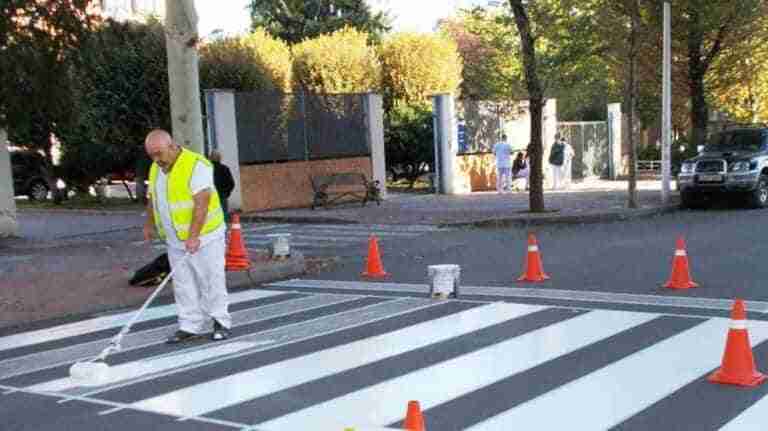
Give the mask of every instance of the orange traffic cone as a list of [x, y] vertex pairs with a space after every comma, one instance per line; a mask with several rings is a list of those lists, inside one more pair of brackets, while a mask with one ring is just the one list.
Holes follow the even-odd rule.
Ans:
[[709, 382], [747, 386], [757, 386], [765, 381], [766, 376], [755, 369], [756, 368], [746, 325], [746, 313], [744, 304], [741, 299], [736, 299], [732, 308], [731, 323], [727, 338], [725, 351], [723, 357], [721, 368], [708, 377]]
[[672, 265], [672, 272], [670, 278], [664, 287], [676, 289], [685, 289], [698, 287], [697, 283], [693, 282], [690, 275], [686, 249], [684, 240], [681, 235], [677, 240], [675, 254]]
[[381, 278], [390, 275], [384, 271], [380, 256], [377, 239], [375, 235], [371, 235], [369, 239], [368, 254], [366, 269], [361, 275], [364, 277], [375, 278]]
[[550, 277], [546, 274], [544, 272], [537, 241], [533, 234], [529, 234], [528, 239], [528, 250], [527, 254], [525, 272], [522, 276], [518, 278], [518, 281], [533, 282], [541, 282], [549, 279]]
[[244, 245], [241, 232], [240, 218], [238, 213], [232, 214], [232, 222], [230, 227], [228, 243], [228, 248], [226, 256], [226, 271], [239, 271], [248, 270], [250, 267], [250, 262], [247, 250]]
[[404, 426], [405, 430], [412, 431], [426, 431], [424, 421], [420, 407], [419, 402], [417, 401], [409, 401], [407, 408], [407, 412], [406, 417], [404, 422]]

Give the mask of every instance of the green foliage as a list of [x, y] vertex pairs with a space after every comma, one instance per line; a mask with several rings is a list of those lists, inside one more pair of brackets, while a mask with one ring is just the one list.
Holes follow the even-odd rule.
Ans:
[[382, 62], [385, 105], [391, 106], [398, 102], [427, 104], [431, 95], [442, 93], [450, 93], [458, 95], [462, 77], [462, 62], [456, 43], [444, 35], [409, 33], [398, 33], [383, 42], [380, 52]]
[[385, 132], [385, 147], [387, 163], [387, 168], [390, 172], [394, 181], [404, 178], [411, 182], [411, 188], [418, 177], [427, 171], [428, 166], [432, 166], [434, 162], [433, 135], [433, 122], [431, 109], [426, 108], [419, 104], [411, 105], [397, 104], [387, 113]]
[[69, 70], [76, 61], [81, 39], [91, 26], [95, 18], [86, 12], [90, 1], [82, 0], [61, 1], [57, 0], [5, 0], [0, 3], [0, 82], [0, 126], [7, 129], [10, 141], [16, 145], [42, 150], [50, 157], [51, 135], [59, 124], [63, 122], [72, 114], [70, 82], [67, 78]]
[[288, 46], [283, 42], [274, 38], [262, 29], [258, 29], [246, 36], [225, 38], [203, 45], [200, 50], [200, 75], [201, 89], [232, 89], [238, 91], [262, 91], [266, 92], [281, 91], [288, 91], [290, 87], [291, 63], [292, 59]]
[[82, 64], [73, 71], [73, 80], [76, 84], [74, 97], [70, 101], [71, 109], [77, 114], [62, 126], [58, 134], [63, 146], [61, 167], [68, 183], [77, 183], [83, 188], [109, 172], [131, 170], [139, 159], [144, 156], [143, 143], [146, 134], [150, 129], [159, 127], [170, 130], [170, 116], [165, 38], [162, 25], [157, 20], [144, 24], [108, 22], [83, 40]]
[[377, 39], [382, 33], [389, 31], [388, 17], [382, 13], [374, 14], [364, 0], [252, 0], [250, 6], [253, 28], [265, 28], [268, 33], [291, 44], [296, 44], [316, 37], [323, 34], [333, 33], [345, 27], [352, 27], [370, 35], [373, 39]]
[[381, 66], [374, 48], [367, 43], [367, 35], [352, 28], [344, 28], [331, 34], [322, 35], [294, 46], [293, 51], [294, 58], [293, 73], [295, 86], [310, 92], [318, 94], [375, 92], [379, 90], [381, 83]]

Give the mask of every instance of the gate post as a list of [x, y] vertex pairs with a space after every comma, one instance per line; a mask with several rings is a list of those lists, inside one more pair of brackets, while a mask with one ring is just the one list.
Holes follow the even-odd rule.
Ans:
[[458, 151], [458, 144], [457, 140], [458, 134], [453, 96], [449, 94], [433, 95], [434, 134], [435, 152], [435, 172], [437, 179], [437, 192], [444, 194], [460, 194], [460, 188], [456, 182], [456, 159]]
[[621, 173], [622, 159], [622, 112], [620, 103], [613, 103], [607, 105], [608, 146], [609, 150], [609, 178], [615, 181]]
[[381, 198], [386, 200], [386, 157], [384, 139], [384, 133], [383, 110], [382, 97], [378, 94], [372, 93], [364, 94], [364, 100], [366, 129], [366, 137], [370, 152], [372, 167], [372, 176], [374, 181], [379, 181]]
[[18, 231], [18, 227], [16, 215], [16, 208], [14, 198], [14, 193], [12, 171], [7, 143], [7, 136], [4, 130], [0, 128], [0, 180], [0, 219], [0, 237], [15, 236]]
[[205, 90], [206, 116], [209, 150], [217, 149], [220, 153], [223, 163], [229, 167], [235, 182], [235, 187], [229, 199], [229, 210], [240, 210], [242, 206], [242, 199], [238, 141], [235, 101], [235, 92], [231, 90]]

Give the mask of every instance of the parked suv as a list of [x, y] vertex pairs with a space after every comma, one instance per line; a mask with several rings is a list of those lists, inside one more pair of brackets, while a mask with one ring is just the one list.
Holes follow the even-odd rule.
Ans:
[[14, 190], [16, 196], [21, 196], [25, 195], [34, 200], [44, 200], [48, 197], [49, 189], [48, 182], [46, 176], [46, 165], [44, 157], [38, 153], [31, 151], [10, 151]]
[[725, 130], [713, 135], [697, 157], [683, 161], [678, 178], [678, 186], [681, 193], [682, 206], [688, 208], [701, 206], [706, 200], [719, 196], [742, 195], [750, 207], [761, 208], [768, 206], [768, 127], [742, 127]]

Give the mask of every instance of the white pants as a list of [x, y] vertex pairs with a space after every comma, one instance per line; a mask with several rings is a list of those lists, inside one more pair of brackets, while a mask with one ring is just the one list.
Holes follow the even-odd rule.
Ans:
[[225, 256], [225, 240], [217, 240], [209, 243], [187, 258], [185, 262], [180, 262], [186, 251], [173, 247], [168, 247], [168, 253], [170, 264], [175, 270], [173, 275], [174, 295], [178, 313], [179, 329], [188, 332], [198, 334], [209, 332], [212, 324], [211, 318], [216, 320], [227, 328], [231, 328], [231, 317], [228, 311], [228, 295], [226, 287]]
[[496, 184], [496, 188], [499, 193], [506, 191], [511, 185], [511, 167], [497, 167]]
[[551, 169], [552, 177], [552, 189], [557, 190], [563, 187], [565, 178], [564, 179], [565, 172], [564, 165], [550, 165]]

